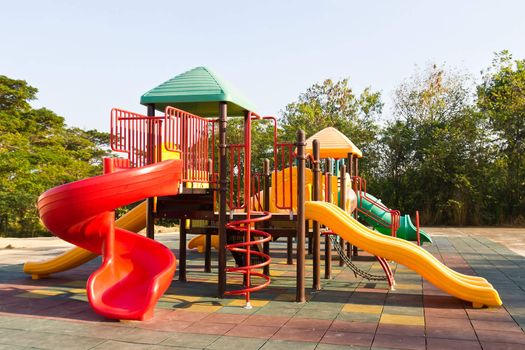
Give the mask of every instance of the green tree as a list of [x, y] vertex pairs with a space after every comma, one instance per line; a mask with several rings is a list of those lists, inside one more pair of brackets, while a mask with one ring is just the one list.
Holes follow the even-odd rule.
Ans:
[[514, 222], [519, 221], [523, 222], [525, 214], [525, 199], [524, 195], [525, 185], [525, 88], [525, 60], [514, 60], [508, 50], [496, 54], [491, 66], [484, 73], [482, 82], [477, 88], [477, 104], [481, 112], [487, 117], [492, 134], [492, 139], [498, 159], [493, 165], [502, 171], [493, 175], [499, 176], [499, 188], [494, 195], [500, 200], [499, 205], [507, 209], [504, 213], [500, 211], [499, 222]]
[[67, 128], [63, 118], [46, 108], [33, 109], [29, 103], [36, 98], [37, 89], [30, 86], [23, 80], [15, 80], [0, 75], [0, 215], [3, 223], [0, 227], [10, 235], [31, 236], [45, 232], [39, 221], [36, 205], [37, 198], [44, 191], [57, 185], [95, 175], [101, 173], [101, 158], [108, 153], [102, 142], [103, 138], [110, 139], [107, 135], [94, 131], [86, 131], [76, 128]]
[[381, 137], [382, 149], [382, 161], [384, 198], [386, 202], [404, 211], [412, 212], [417, 209], [422, 209], [425, 223], [443, 223], [464, 224], [473, 221], [469, 213], [481, 210], [479, 200], [473, 200], [480, 196], [480, 184], [473, 180], [482, 175], [476, 173], [480, 168], [473, 165], [482, 162], [482, 156], [487, 152], [484, 148], [483, 117], [473, 109], [470, 80], [468, 76], [433, 65], [421, 73], [417, 73], [399, 86], [394, 95], [394, 114], [397, 120], [387, 125]]
[[282, 117], [280, 121], [283, 131], [284, 139], [291, 141], [295, 140], [296, 131], [300, 129], [305, 130], [306, 138], [327, 127], [331, 126], [336, 128], [350, 138], [355, 145], [361, 149], [366, 156], [363, 160], [365, 166], [363, 168], [371, 175], [376, 166], [377, 160], [376, 144], [379, 128], [377, 120], [381, 113], [383, 105], [380, 92], [375, 92], [370, 88], [366, 88], [357, 96], [349, 85], [349, 80], [345, 79], [338, 81], [328, 79], [321, 83], [315, 84], [299, 95], [298, 100], [287, 105], [282, 113]]

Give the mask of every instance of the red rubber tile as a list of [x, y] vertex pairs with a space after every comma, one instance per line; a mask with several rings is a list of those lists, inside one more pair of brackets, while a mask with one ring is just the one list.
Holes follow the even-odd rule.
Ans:
[[427, 338], [427, 350], [478, 350], [482, 349], [478, 341], [476, 340], [467, 340], [447, 339], [431, 338]]
[[522, 333], [523, 331], [515, 322], [499, 321], [477, 320], [471, 320], [472, 324], [475, 330], [490, 330], [508, 332], [517, 332]]
[[334, 320], [332, 324], [329, 328], [329, 331], [338, 332], [349, 332], [370, 333], [375, 333], [378, 325], [377, 323], [363, 322], [355, 322], [339, 320]]
[[224, 335], [236, 325], [232, 324], [220, 323], [216, 323], [196, 322], [187, 327], [183, 329], [183, 332], [188, 333], [208, 334], [217, 335]]
[[226, 323], [239, 324], [246, 320], [248, 317], [248, 315], [228, 314], [212, 313], [202, 319], [203, 322], [222, 323]]
[[284, 325], [284, 328], [299, 328], [311, 330], [315, 331], [318, 330], [326, 331], [330, 326], [332, 324], [332, 320], [312, 319], [305, 318], [293, 317]]
[[482, 342], [482, 346], [484, 350], [523, 350], [524, 348], [523, 344], [502, 343], [492, 342]]
[[267, 326], [271, 326], [280, 327], [284, 325], [290, 318], [291, 317], [281, 316], [276, 316], [256, 315], [250, 315], [242, 324], [248, 325]]
[[424, 350], [426, 347], [425, 341], [425, 337], [417, 337], [401, 336], [386, 334], [376, 334], [375, 338], [373, 342], [373, 347], [386, 348], [393, 348], [409, 350]]
[[323, 336], [325, 332], [324, 330], [307, 330], [299, 328], [283, 328], [285, 327], [279, 329], [275, 335], [270, 339], [279, 340], [304, 341], [307, 342], [319, 342]]
[[521, 344], [524, 349], [525, 347], [525, 333], [511, 332], [507, 332], [488, 330], [476, 330], [477, 335], [480, 342], [491, 342], [502, 343]]
[[230, 336], [247, 337], [251, 338], [268, 339], [274, 335], [280, 328], [275, 326], [274, 327], [266, 326], [257, 326], [251, 325], [241, 324], [236, 326], [228, 331], [226, 335]]
[[355, 346], [370, 347], [374, 338], [374, 334], [368, 333], [346, 332], [339, 332], [329, 331], [322, 337], [321, 343], [343, 345], [350, 345]]

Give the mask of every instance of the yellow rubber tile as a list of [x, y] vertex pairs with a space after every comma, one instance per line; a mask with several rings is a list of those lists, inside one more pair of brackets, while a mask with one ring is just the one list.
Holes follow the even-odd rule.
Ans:
[[386, 324], [407, 325], [419, 325], [423, 326], [425, 324], [423, 316], [409, 316], [405, 315], [387, 314], [383, 313], [380, 320], [380, 323]]
[[375, 314], [379, 314], [381, 313], [383, 309], [383, 305], [377, 305], [355, 304], [345, 304], [342, 309], [342, 312], [351, 313], [362, 313]]
[[399, 283], [395, 285], [395, 289], [406, 290], [420, 290], [422, 289], [422, 285], [420, 284], [399, 284]]
[[220, 305], [207, 305], [193, 304], [188, 307], [181, 308], [184, 310], [192, 312], [198, 312], [211, 313], [216, 311], [222, 308], [224, 306]]
[[64, 290], [68, 293], [77, 294], [86, 294], [86, 289], [82, 288], [73, 288], [71, 289]]
[[63, 291], [57, 290], [32, 290], [27, 292], [17, 295], [17, 297], [28, 298], [40, 299], [50, 297], [48, 296], [53, 296], [65, 294]]
[[[244, 307], [246, 303], [245, 300], [239, 299], [235, 299], [237, 300], [232, 300], [231, 302], [226, 305], [228, 306], [235, 306]], [[260, 307], [264, 306], [270, 302], [266, 300], [251, 300], [250, 302], [253, 307]]]
[[63, 286], [71, 287], [84, 288], [86, 287], [86, 281], [78, 280], [77, 281], [73, 281], [61, 284]]
[[270, 276], [281, 276], [286, 273], [286, 271], [278, 270], [270, 270]]

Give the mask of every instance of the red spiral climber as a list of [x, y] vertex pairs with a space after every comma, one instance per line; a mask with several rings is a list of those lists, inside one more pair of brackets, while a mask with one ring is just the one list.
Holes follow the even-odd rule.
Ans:
[[[250, 293], [261, 289], [269, 285], [270, 281], [270, 277], [259, 271], [253, 271], [262, 268], [270, 264], [271, 258], [269, 255], [257, 250], [252, 250], [252, 247], [270, 241], [272, 237], [269, 233], [251, 227], [256, 223], [267, 220], [271, 218], [271, 213], [266, 211], [262, 212], [252, 211], [252, 196], [257, 194], [252, 194], [251, 177], [251, 119], [261, 119], [262, 118], [251, 112], [245, 116], [245, 124], [244, 145], [230, 145], [231, 154], [230, 169], [230, 210], [245, 208], [246, 219], [232, 221], [226, 224], [226, 228], [244, 233], [244, 241], [230, 244], [225, 247], [233, 253], [244, 254], [244, 262], [243, 266], [239, 266], [226, 268], [226, 272], [233, 273], [241, 273], [244, 277], [244, 285], [242, 289], [227, 291], [224, 294], [231, 295], [245, 295], [246, 301], [246, 308], [251, 308], [250, 299]], [[234, 205], [233, 200], [234, 187], [237, 187], [237, 194], [240, 194], [241, 177], [239, 173], [242, 164], [240, 154], [241, 150], [244, 150], [244, 165], [243, 204], [240, 203], [240, 197]], [[251, 280], [252, 275], [261, 278], [265, 281], [252, 287]], [[261, 263], [252, 264], [252, 256], [254, 255], [264, 259]], [[237, 171], [237, 186], [233, 186], [233, 179]], [[238, 163], [234, 162], [236, 150], [238, 153]], [[263, 237], [258, 239], [253, 240], [253, 236]], [[258, 215], [252, 218], [252, 214]]]
[[[233, 295], [246, 295], [247, 307], [250, 307], [250, 293], [257, 291], [262, 289], [270, 284], [270, 277], [258, 271], [252, 271], [255, 269], [261, 269], [270, 264], [271, 258], [269, 255], [259, 251], [250, 249], [252, 246], [262, 244], [271, 240], [271, 235], [263, 231], [250, 227], [255, 223], [267, 220], [271, 217], [271, 213], [265, 212], [252, 214], [262, 214], [262, 216], [229, 222], [226, 226], [227, 229], [232, 229], [237, 231], [244, 232], [246, 241], [227, 245], [226, 248], [233, 252], [245, 254], [245, 265], [235, 267], [227, 268], [225, 272], [234, 273], [239, 273], [243, 274], [245, 283], [244, 288], [236, 290], [228, 291], [224, 294]], [[261, 278], [265, 281], [252, 287], [251, 280], [252, 275]], [[264, 259], [263, 263], [251, 264], [253, 254]], [[263, 238], [252, 240], [253, 236], [259, 236]]]

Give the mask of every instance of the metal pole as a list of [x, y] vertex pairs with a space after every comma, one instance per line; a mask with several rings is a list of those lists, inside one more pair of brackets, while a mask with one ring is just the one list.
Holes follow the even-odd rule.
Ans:
[[218, 291], [219, 297], [223, 298], [226, 288], [226, 228], [225, 226], [227, 222], [226, 207], [227, 197], [227, 151], [226, 136], [227, 114], [227, 102], [220, 102], [219, 107], [219, 177], [219, 225], [218, 229], [219, 237], [218, 268]]
[[[155, 222], [154, 213], [154, 198], [148, 198], [147, 201], [146, 227], [146, 234], [148, 238], [153, 239], [155, 238], [154, 227], [154, 220]], [[155, 143], [154, 128], [154, 124], [148, 120], [148, 131], [147, 138], [148, 142], [147, 145], [147, 164], [153, 164], [155, 160], [154, 157]], [[149, 104], [147, 107], [147, 116], [155, 116], [155, 108], [153, 104]]]
[[[344, 210], [345, 210], [346, 197], [346, 167], [344, 163], [345, 162], [341, 162], [340, 171], [340, 200], [339, 207]], [[344, 252], [345, 250], [345, 241], [340, 237], [339, 243], [340, 243], [341, 250]], [[344, 261], [342, 256], [340, 256], [339, 261], [339, 266], [344, 266]]]
[[[318, 222], [314, 220], [313, 225], [313, 290], [321, 290], [320, 277], [320, 226]], [[313, 140], [313, 186], [312, 201], [320, 201], [320, 177], [320, 146], [318, 140]]]
[[[270, 185], [271, 178], [270, 163], [269, 159], [265, 159], [263, 165], [264, 190], [263, 194], [264, 198], [263, 207], [264, 211], [270, 211], [270, 189], [271, 183]], [[264, 242], [263, 245], [263, 253], [270, 255], [270, 242]], [[263, 268], [263, 273], [268, 276], [270, 275], [270, 263]], [[270, 223], [266, 219], [263, 223], [263, 228], [268, 228]]]
[[[332, 263], [332, 250], [330, 237], [327, 235], [325, 235], [325, 279], [331, 279]], [[326, 175], [325, 173], [326, 179], [326, 194], [325, 198], [327, 202], [331, 202], [331, 183], [332, 185], [331, 176], [331, 162], [329, 158], [326, 161]]]
[[296, 302], [306, 302], [305, 293], [305, 228], [305, 174], [305, 136], [304, 131], [300, 130], [297, 133], [297, 141], [296, 145], [297, 151], [297, 218], [297, 246], [296, 248], [297, 268], [296, 279], [297, 277], [296, 288]]
[[[248, 222], [245, 226], [245, 242], [251, 242], [251, 224], [249, 223], [251, 219], [251, 116], [249, 112], [245, 112], [244, 137], [245, 146], [244, 165], [244, 202], [246, 210], [246, 222]], [[246, 266], [251, 265], [251, 244], [244, 247], [246, 248], [245, 260]], [[246, 269], [244, 276], [245, 276], [245, 285], [248, 290], [251, 286], [251, 269]], [[246, 308], [251, 308], [250, 299], [250, 292], [246, 292], [245, 296], [246, 304]]]

